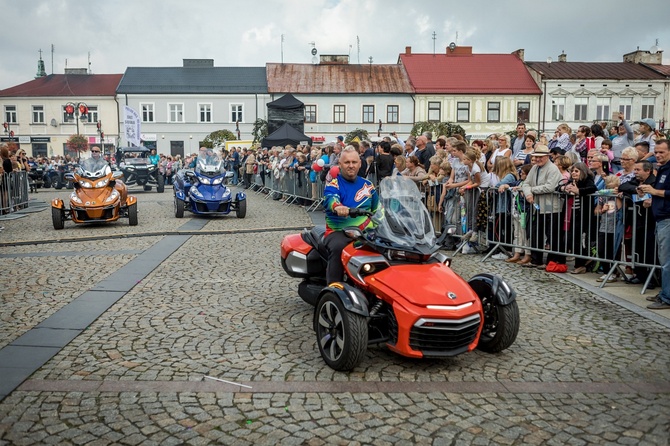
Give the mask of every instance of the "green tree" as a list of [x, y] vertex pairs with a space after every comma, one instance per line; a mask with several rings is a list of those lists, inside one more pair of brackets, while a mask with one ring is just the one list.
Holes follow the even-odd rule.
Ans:
[[410, 133], [413, 136], [418, 136], [424, 132], [429, 131], [433, 133], [434, 138], [441, 135], [444, 135], [448, 137], [459, 134], [465, 138], [466, 133], [462, 126], [449, 122], [420, 121], [415, 123]]
[[261, 142], [264, 138], [268, 136], [268, 122], [262, 118], [258, 118], [254, 123], [252, 130], [252, 133], [254, 137], [253, 143]]
[[203, 145], [208, 148], [212, 148], [219, 147], [225, 145], [225, 141], [233, 141], [237, 139], [234, 133], [228, 130], [224, 129], [222, 130], [218, 130], [211, 133], [203, 140]]
[[347, 144], [357, 137], [362, 141], [364, 140], [368, 140], [369, 136], [368, 131], [367, 131], [363, 129], [357, 128], [346, 134], [344, 141], [345, 144]]

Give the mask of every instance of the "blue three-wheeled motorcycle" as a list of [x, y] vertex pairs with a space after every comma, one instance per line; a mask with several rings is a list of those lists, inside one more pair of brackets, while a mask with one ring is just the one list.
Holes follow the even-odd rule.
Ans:
[[237, 218], [244, 218], [246, 214], [246, 194], [240, 191], [234, 195], [227, 186], [227, 179], [232, 177], [232, 172], [226, 173], [223, 161], [219, 155], [210, 150], [203, 150], [198, 155], [194, 169], [181, 169], [174, 177], [174, 205], [175, 217], [182, 218], [186, 209], [195, 214], [220, 216], [229, 214], [231, 211], [235, 211]]

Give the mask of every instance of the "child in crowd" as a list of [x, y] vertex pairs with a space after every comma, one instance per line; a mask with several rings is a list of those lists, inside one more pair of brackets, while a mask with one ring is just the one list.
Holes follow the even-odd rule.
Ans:
[[[622, 206], [622, 199], [613, 192], [620, 184], [620, 179], [615, 175], [608, 175], [604, 180], [606, 190], [613, 191], [610, 193], [605, 193], [598, 198], [598, 203], [594, 212], [598, 218], [598, 232], [597, 245], [598, 257], [602, 259], [613, 260], [617, 251], [614, 244], [617, 219]], [[611, 267], [610, 262], [600, 262], [605, 274], [595, 280], [601, 282], [605, 280]], [[606, 282], [617, 282], [616, 276], [612, 274]]]

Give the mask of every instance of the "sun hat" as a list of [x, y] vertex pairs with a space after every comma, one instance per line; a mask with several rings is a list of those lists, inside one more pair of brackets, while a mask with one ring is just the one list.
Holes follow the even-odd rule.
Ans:
[[535, 147], [534, 151], [529, 154], [532, 156], [546, 156], [550, 155], [550, 151], [548, 147], [546, 145], [538, 144]]

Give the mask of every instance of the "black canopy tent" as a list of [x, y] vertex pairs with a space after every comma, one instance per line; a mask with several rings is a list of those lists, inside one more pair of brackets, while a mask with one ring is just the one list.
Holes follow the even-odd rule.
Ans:
[[304, 142], [311, 146], [312, 142], [311, 138], [296, 129], [287, 123], [286, 123], [277, 130], [262, 140], [261, 147], [283, 146], [290, 144], [294, 146]]
[[288, 123], [300, 132], [304, 132], [304, 104], [289, 93], [267, 104], [268, 112], [268, 132], [271, 134], [280, 128], [284, 123]]

